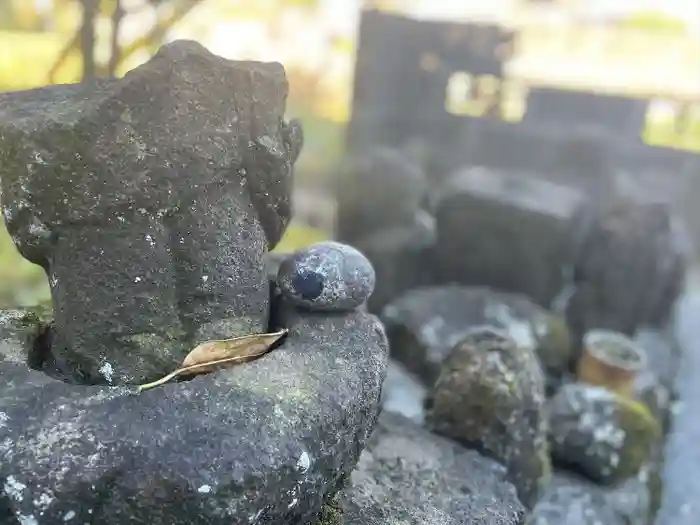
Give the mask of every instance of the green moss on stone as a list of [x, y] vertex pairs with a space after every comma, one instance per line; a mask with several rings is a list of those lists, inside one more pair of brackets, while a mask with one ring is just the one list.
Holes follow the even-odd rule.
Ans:
[[640, 467], [646, 463], [649, 458], [653, 445], [661, 438], [662, 434], [660, 425], [649, 409], [643, 403], [618, 396], [618, 425], [625, 433], [625, 438], [620, 457], [620, 463], [615, 476], [618, 479], [625, 479], [634, 475], [639, 471]]
[[51, 303], [40, 303], [40, 304], [27, 308], [24, 315], [21, 320], [22, 325], [27, 327], [39, 329], [49, 325], [53, 319], [53, 312]]
[[561, 372], [566, 370], [572, 357], [573, 349], [573, 338], [565, 320], [558, 316], [553, 314], [549, 314], [545, 316], [544, 325], [546, 328], [543, 335], [539, 337], [537, 351], [538, 356], [546, 369], [555, 372]]
[[344, 512], [341, 504], [336, 494], [325, 504], [324, 504], [318, 517], [317, 525], [342, 525], [344, 522]]

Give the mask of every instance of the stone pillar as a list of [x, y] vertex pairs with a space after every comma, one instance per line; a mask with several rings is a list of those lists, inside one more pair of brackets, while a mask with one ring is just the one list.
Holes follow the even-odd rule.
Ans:
[[0, 174], [4, 214], [10, 233], [23, 256], [47, 270], [55, 314], [52, 352], [59, 366], [81, 376], [86, 383], [140, 383], [175, 368], [193, 344], [205, 339], [223, 338], [266, 330], [269, 294], [262, 255], [278, 242], [291, 216], [290, 200], [292, 168], [302, 145], [301, 127], [283, 120], [288, 86], [281, 64], [231, 61], [215, 56], [195, 42], [178, 41], [163, 47], [151, 60], [120, 79], [104, 79], [92, 84], [63, 85], [0, 95]]

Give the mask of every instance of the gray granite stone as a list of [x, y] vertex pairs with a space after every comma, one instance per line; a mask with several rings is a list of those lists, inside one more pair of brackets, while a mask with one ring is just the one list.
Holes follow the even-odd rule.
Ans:
[[504, 466], [471, 450], [465, 449], [451, 441], [433, 434], [398, 414], [384, 413], [379, 417], [379, 423], [355, 470], [350, 477], [350, 486], [341, 493], [340, 501], [344, 511], [345, 525], [394, 525], [399, 524], [444, 525], [520, 525], [524, 523], [524, 508], [517, 498], [514, 487], [506, 480]]
[[227, 524], [306, 524], [314, 521], [326, 498], [338, 490], [344, 477], [352, 470], [376, 422], [387, 361], [387, 342], [378, 320], [361, 312], [329, 316], [299, 314], [289, 321], [290, 333], [280, 347], [254, 362], [138, 393], [134, 386], [71, 386], [27, 367], [27, 341], [37, 334], [36, 320], [21, 312], [4, 311], [0, 317], [0, 522], [9, 525], [53, 525], [59, 523], [206, 525]]
[[433, 255], [437, 284], [459, 283], [465, 285], [487, 286], [507, 292], [525, 294], [542, 306], [549, 307], [569, 282], [568, 272], [575, 258], [578, 243], [577, 232], [581, 212], [586, 201], [584, 193], [575, 189], [515, 173], [479, 168], [470, 168], [458, 172], [437, 188], [430, 207], [437, 220], [437, 240]]
[[351, 246], [332, 241], [324, 241], [301, 249], [289, 256], [280, 264], [276, 282], [283, 296], [291, 303], [298, 307], [312, 311], [344, 311], [351, 310], [365, 304], [374, 289], [376, 278], [374, 268], [364, 255]]
[[557, 471], [553, 477], [551, 485], [528, 518], [528, 525], [648, 525], [650, 499], [644, 476], [634, 477], [615, 487], [602, 487], [591, 481], [565, 471]]

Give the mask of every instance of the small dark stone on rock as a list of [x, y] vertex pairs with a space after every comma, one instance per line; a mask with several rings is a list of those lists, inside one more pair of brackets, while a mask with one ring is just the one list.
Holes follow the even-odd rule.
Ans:
[[322, 294], [324, 287], [324, 276], [316, 272], [300, 271], [292, 278], [292, 285], [294, 289], [303, 301], [312, 301], [318, 298]]
[[283, 295], [294, 305], [313, 311], [344, 311], [351, 310], [364, 304], [372, 293], [375, 285], [375, 273], [371, 264], [361, 252], [347, 245], [330, 241], [315, 244], [292, 254], [280, 264], [277, 283]]

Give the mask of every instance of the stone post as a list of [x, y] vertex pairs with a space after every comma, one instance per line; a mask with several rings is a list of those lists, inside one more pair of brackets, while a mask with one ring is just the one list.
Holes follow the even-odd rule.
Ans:
[[279, 240], [289, 220], [292, 168], [302, 145], [301, 126], [283, 121], [288, 85], [281, 64], [231, 61], [215, 56], [195, 42], [178, 41], [163, 47], [151, 60], [120, 79], [105, 79], [89, 84], [63, 85], [0, 95], [0, 171], [3, 211], [8, 228], [22, 256], [46, 269], [51, 288], [54, 311], [53, 355], [59, 367], [89, 383], [141, 383], [177, 367], [193, 343], [266, 330], [269, 294], [262, 255]]

